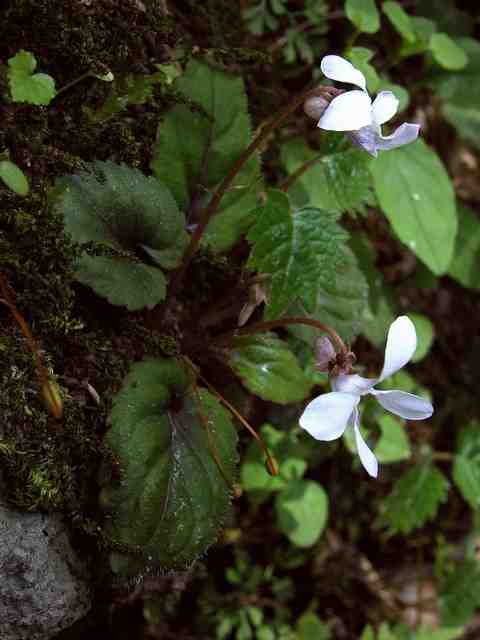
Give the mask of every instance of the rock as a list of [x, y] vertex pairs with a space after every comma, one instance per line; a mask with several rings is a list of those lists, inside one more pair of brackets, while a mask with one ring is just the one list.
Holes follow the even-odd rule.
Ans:
[[92, 605], [85, 567], [72, 548], [66, 532], [66, 527], [61, 518], [57, 516], [11, 511], [0, 504], [0, 639], [5, 640], [48, 640], [86, 614]]

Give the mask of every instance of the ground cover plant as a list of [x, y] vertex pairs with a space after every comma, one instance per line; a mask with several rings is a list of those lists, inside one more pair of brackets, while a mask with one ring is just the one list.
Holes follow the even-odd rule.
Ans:
[[478, 352], [480, 230], [478, 208], [480, 46], [476, 13], [454, 2], [338, 1], [150, 2], [20, 2], [6, 2], [0, 29], [0, 200], [0, 341], [2, 383], [0, 440], [1, 502], [18, 510], [62, 514], [68, 522], [73, 543], [88, 564], [95, 598], [91, 613], [60, 637], [145, 638], [436, 640], [475, 637], [479, 627], [480, 569], [477, 550], [480, 495]]

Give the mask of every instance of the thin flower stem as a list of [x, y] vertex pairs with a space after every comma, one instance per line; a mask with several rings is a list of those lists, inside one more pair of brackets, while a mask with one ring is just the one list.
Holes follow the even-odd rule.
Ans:
[[170, 300], [179, 287], [190, 263], [200, 244], [201, 239], [210, 220], [215, 214], [224, 195], [229, 189], [238, 173], [250, 157], [254, 154], [264, 141], [308, 96], [312, 90], [308, 89], [296, 96], [265, 125], [253, 140], [240, 155], [216, 189], [210, 201], [201, 214], [200, 219], [191, 238], [190, 243], [183, 258], [182, 264], [172, 277], [169, 289]]
[[319, 154], [313, 158], [303, 164], [282, 183], [279, 188], [282, 192], [287, 192], [288, 190], [295, 181], [305, 173], [312, 167], [320, 160], [321, 160], [324, 154]]
[[85, 79], [89, 77], [94, 77], [94, 75], [92, 71], [88, 71], [78, 77], [58, 90], [55, 95], [55, 98], [59, 96], [61, 94], [67, 91], [74, 86]]
[[295, 324], [302, 324], [314, 327], [320, 331], [329, 335], [335, 343], [341, 352], [347, 353], [349, 351], [345, 344], [338, 334], [330, 326], [326, 325], [319, 321], [309, 318], [293, 316], [294, 317], [286, 317], [271, 321], [255, 323], [247, 327], [222, 334], [213, 341], [218, 344], [230, 339], [239, 335], [246, 335], [264, 332], [274, 328], [283, 327]]

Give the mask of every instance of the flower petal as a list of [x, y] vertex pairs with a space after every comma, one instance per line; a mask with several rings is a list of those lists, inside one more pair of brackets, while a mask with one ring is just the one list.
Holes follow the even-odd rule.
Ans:
[[370, 126], [366, 126], [356, 131], [347, 132], [346, 134], [354, 145], [363, 149], [373, 157], [377, 157], [377, 142], [379, 137], [377, 132], [371, 124]]
[[376, 143], [376, 148], [382, 150], [388, 150], [411, 143], [417, 139], [421, 125], [410, 123], [403, 123], [389, 136], [378, 136]]
[[339, 131], [354, 131], [371, 124], [372, 122], [371, 102], [369, 96], [365, 92], [358, 90], [353, 90], [342, 94], [333, 99], [323, 114], [318, 123], [318, 127], [326, 130]]
[[366, 443], [361, 434], [359, 426], [359, 412], [355, 408], [353, 424], [357, 450], [361, 463], [369, 475], [376, 478], [378, 474], [378, 462], [375, 456]]
[[356, 85], [366, 91], [366, 81], [364, 75], [347, 60], [337, 55], [328, 55], [323, 58], [321, 62], [321, 69], [323, 73], [327, 78], [340, 82], [348, 83]]
[[392, 118], [398, 110], [399, 101], [391, 91], [383, 91], [378, 94], [373, 102], [372, 107], [373, 121], [379, 126]]
[[349, 419], [360, 398], [352, 394], [332, 392], [320, 396], [316, 398], [308, 404], [299, 420], [300, 426], [316, 439], [327, 441], [333, 440], [341, 436], [345, 430]]
[[382, 381], [402, 368], [405, 364], [409, 362], [416, 349], [417, 343], [416, 331], [413, 322], [406, 316], [400, 316], [390, 326], [387, 338], [384, 365], [378, 381]]
[[334, 391], [348, 393], [360, 396], [368, 392], [378, 381], [377, 379], [369, 379], [356, 374], [342, 374], [331, 379], [331, 386]]
[[397, 390], [385, 391], [372, 390], [371, 393], [385, 409], [407, 420], [421, 420], [429, 418], [433, 412], [433, 407], [429, 401], [413, 394]]

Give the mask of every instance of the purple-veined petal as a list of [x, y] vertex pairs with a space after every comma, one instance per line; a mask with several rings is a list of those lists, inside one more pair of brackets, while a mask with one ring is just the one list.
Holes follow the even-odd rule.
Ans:
[[356, 131], [347, 132], [346, 134], [354, 145], [363, 149], [373, 157], [378, 157], [377, 148], [378, 134], [375, 128], [371, 126], [366, 126]]
[[353, 425], [357, 450], [361, 463], [369, 475], [376, 478], [378, 474], [378, 462], [375, 456], [366, 443], [361, 434], [359, 426], [359, 414], [358, 409], [355, 409], [353, 419]]
[[378, 381], [382, 381], [399, 370], [407, 363], [408, 363], [416, 350], [417, 340], [415, 327], [412, 321], [406, 316], [400, 316], [391, 324], [388, 333], [385, 354], [384, 365]]
[[301, 427], [317, 440], [331, 441], [341, 436], [345, 430], [349, 419], [360, 398], [352, 394], [344, 393], [330, 392], [322, 395], [316, 398], [307, 405], [299, 421]]
[[409, 123], [403, 123], [389, 136], [378, 136], [376, 143], [377, 149], [384, 150], [390, 150], [410, 143], [416, 140], [418, 136], [421, 125]]
[[369, 96], [365, 92], [358, 90], [353, 90], [342, 94], [333, 99], [319, 121], [317, 126], [322, 129], [334, 131], [354, 131], [371, 124], [372, 120], [371, 102]]
[[365, 394], [379, 381], [376, 379], [365, 378], [357, 374], [342, 374], [331, 379], [331, 386], [334, 391], [348, 393], [360, 396]]
[[413, 394], [397, 390], [383, 391], [373, 390], [370, 392], [386, 410], [407, 420], [421, 420], [429, 418], [433, 412], [433, 407], [429, 401]]
[[392, 118], [398, 110], [399, 101], [391, 91], [381, 91], [376, 97], [372, 104], [372, 111], [374, 123], [379, 126]]
[[335, 81], [353, 84], [366, 91], [366, 81], [364, 75], [347, 60], [337, 55], [328, 55], [323, 58], [321, 62], [321, 70], [326, 77]]

